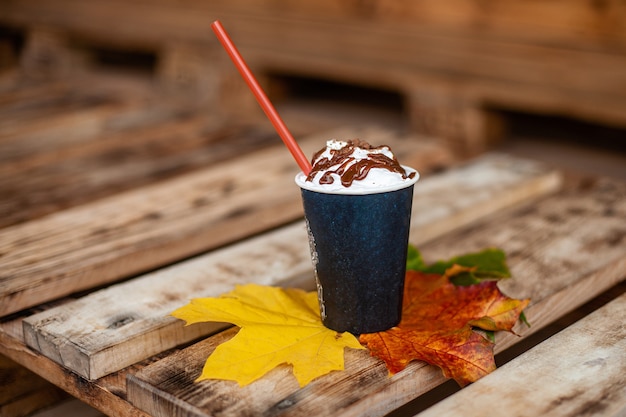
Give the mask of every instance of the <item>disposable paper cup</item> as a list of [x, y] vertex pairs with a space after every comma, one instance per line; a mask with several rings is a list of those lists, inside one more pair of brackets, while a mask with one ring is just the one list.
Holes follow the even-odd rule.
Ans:
[[[415, 178], [396, 186], [377, 189], [369, 192], [344, 190], [329, 192], [319, 191], [319, 187], [305, 181], [306, 177], [302, 172], [296, 176], [296, 182], [301, 189], [302, 197], [317, 288], [322, 322], [326, 327], [341, 332], [347, 331], [356, 334], [384, 331], [398, 324], [401, 317], [402, 303], [413, 193], [413, 187], [419, 176], [416, 171]], [[405, 167], [408, 173], [416, 170]]]

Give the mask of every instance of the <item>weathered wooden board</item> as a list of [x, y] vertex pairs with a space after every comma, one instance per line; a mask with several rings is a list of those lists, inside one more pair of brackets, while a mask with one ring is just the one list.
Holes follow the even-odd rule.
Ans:
[[[251, 127], [226, 127], [207, 121], [204, 117], [188, 116], [153, 124], [147, 127], [136, 128], [95, 137], [91, 140], [59, 150], [42, 153], [0, 165], [0, 228], [35, 219], [54, 212], [145, 185], [171, 178], [233, 158], [276, 142], [276, 134], [269, 128], [265, 130]], [[26, 149], [29, 145], [22, 143]]]
[[[515, 331], [523, 336], [533, 332], [623, 279], [626, 266], [626, 226], [623, 221], [626, 216], [626, 185], [608, 181], [585, 182], [558, 194], [514, 210], [505, 211], [468, 227], [457, 230], [421, 247], [428, 261], [435, 254], [458, 254], [491, 246], [499, 247], [511, 255], [509, 261], [514, 278], [503, 283], [506, 293], [515, 297], [531, 297], [533, 301], [525, 313], [533, 326], [529, 328], [519, 327]], [[386, 414], [444, 381], [441, 372], [420, 362], [413, 362], [403, 371], [389, 378], [383, 363], [370, 357], [366, 351], [346, 350], [346, 371], [328, 374], [299, 389], [287, 366], [277, 368], [255, 383], [240, 389], [236, 383], [214, 380], [194, 383], [201, 370], [203, 362], [216, 345], [232, 336], [237, 329], [230, 329], [178, 352], [128, 377], [128, 398], [136, 406], [153, 415], [205, 416], [220, 413], [231, 415], [308, 415], [315, 414], [356, 416]], [[519, 340], [517, 336], [499, 339], [496, 348], [497, 353]]]
[[579, 416], [584, 415], [621, 416], [626, 412], [626, 327], [623, 322], [626, 315], [626, 293], [615, 300], [539, 345], [516, 358], [491, 374], [438, 404], [419, 414], [420, 417], [428, 417], [505, 415], [513, 417], [548, 415], [553, 416]]
[[[0, 324], [0, 349], [3, 354], [17, 362], [22, 366], [41, 376], [66, 392], [100, 410], [108, 416], [131, 417], [148, 417], [148, 415], [134, 407], [126, 401], [126, 390], [125, 377], [127, 372], [133, 372], [136, 367], [109, 376], [100, 380], [96, 383], [91, 383], [24, 345], [21, 330], [21, 319], [17, 317], [10, 320], [3, 320]], [[145, 366], [148, 362], [136, 366]]]
[[17, 106], [0, 107], [0, 137], [4, 137], [9, 135], [15, 131], [19, 131], [21, 125], [38, 122], [39, 120], [52, 119], [69, 113], [70, 114], [85, 110], [86, 111], [102, 106], [121, 104], [113, 97], [107, 97], [96, 90], [94, 90], [80, 94], [44, 95], [37, 100], [23, 101]]
[[39, 101], [43, 98], [50, 99], [68, 94], [71, 90], [71, 84], [64, 80], [36, 80], [19, 77], [15, 74], [12, 76], [6, 76], [0, 77], [0, 111], [4, 112], [10, 109], [16, 109], [30, 106], [33, 102]]
[[[177, 260], [293, 220], [302, 215], [299, 192], [293, 180], [298, 168], [282, 144], [243, 156], [232, 162], [227, 161], [186, 175], [89, 203], [29, 222], [5, 228], [0, 236], [0, 249], [3, 265], [0, 275], [0, 316], [68, 294], [102, 284]], [[390, 144], [402, 160], [417, 167], [426, 167], [439, 159], [443, 151], [439, 146], [407, 138], [403, 140], [388, 130], [363, 128], [339, 130], [302, 140], [301, 145], [308, 155], [324, 144], [329, 135], [371, 137]]]
[[[104, 130], [104, 126], [107, 122], [128, 109], [128, 105], [111, 99], [102, 99], [91, 102], [87, 100], [58, 107], [59, 112], [46, 112], [42, 110], [36, 115], [26, 113], [23, 117], [13, 116], [8, 116], [0, 127], [0, 154], [5, 162], [26, 156], [33, 151], [19, 141], [25, 136], [30, 138], [31, 142], [39, 144], [38, 148], [46, 148], [46, 150], [53, 150], [55, 146], [70, 145]], [[45, 138], [54, 138], [52, 143], [45, 141]]]
[[24, 82], [23, 89], [8, 93], [0, 105], [0, 162], [13, 163], [22, 158], [26, 158], [43, 153], [57, 152], [65, 148], [90, 141], [96, 136], [171, 118], [184, 111], [177, 103], [157, 99], [158, 95], [144, 80], [103, 74], [89, 74], [66, 82], [52, 81], [45, 83], [31, 83]]
[[[304, 222], [299, 222], [232, 246], [95, 293], [57, 308], [24, 319], [25, 341], [29, 346], [87, 378], [96, 379], [153, 355], [216, 330], [224, 326], [213, 324], [185, 327], [177, 320], [166, 315], [192, 298], [218, 295], [232, 289], [235, 284], [254, 282], [266, 285], [296, 285], [313, 289], [313, 275]], [[415, 190], [410, 242], [418, 244], [506, 207], [537, 198], [558, 188], [561, 180], [557, 173], [539, 164], [500, 155], [490, 155], [446, 173], [421, 180]], [[468, 196], [459, 200], [458, 195]]]

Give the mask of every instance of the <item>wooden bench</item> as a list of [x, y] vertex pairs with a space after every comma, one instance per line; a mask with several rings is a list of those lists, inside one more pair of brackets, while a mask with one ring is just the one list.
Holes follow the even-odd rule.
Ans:
[[[167, 314], [196, 296], [219, 295], [239, 283], [251, 282], [312, 288], [312, 273], [299, 196], [293, 180], [297, 167], [276, 137], [257, 127], [228, 126], [190, 114], [181, 117], [170, 109], [157, 121], [145, 116], [155, 110], [148, 101], [133, 110], [136, 122], [129, 123], [123, 94], [111, 102], [122, 103], [117, 111], [96, 113], [109, 122], [76, 135], [69, 143], [58, 129], [43, 143], [32, 138], [31, 123], [8, 124], [0, 143], [20, 156], [1, 165], [22, 188], [0, 187], [0, 202], [7, 215], [21, 211], [8, 203], [21, 200], [24, 216], [15, 216], [0, 229], [0, 354], [110, 416], [281, 414], [385, 415], [409, 403], [418, 404], [425, 393], [446, 382], [439, 370], [417, 361], [390, 379], [383, 364], [364, 351], [346, 351], [347, 371], [328, 374], [300, 390], [287, 367], [280, 367], [249, 387], [239, 388], [234, 383], [214, 381], [193, 382], [211, 349], [237, 331], [218, 324], [185, 327]], [[329, 137], [359, 136], [391, 144], [405, 163], [416, 167], [425, 175], [416, 188], [410, 241], [431, 261], [495, 245], [506, 251], [514, 279], [502, 283], [503, 291], [513, 297], [533, 299], [525, 314], [533, 326], [514, 329], [520, 335], [496, 334], [496, 352], [512, 348], [605, 291], [623, 292], [626, 266], [626, 200], [626, 185], [615, 180], [568, 176], [535, 162], [492, 153], [459, 165], [441, 145], [413, 135], [405, 136], [380, 128], [363, 126], [316, 133], [299, 139], [308, 155]], [[523, 354], [489, 376], [438, 405], [462, 403], [472, 412], [464, 397], [494, 379], [503, 396], [514, 387], [515, 366], [527, 366], [527, 358], [549, 363], [564, 336], [586, 344], [590, 371], [601, 368], [600, 357], [615, 371], [596, 378], [598, 394], [583, 400], [571, 398], [572, 385], [583, 391], [589, 386], [583, 379], [563, 378], [540, 406], [568, 402], [614, 416], [626, 408], [626, 394], [612, 375], [624, 374], [622, 296], [581, 323], [605, 321], [616, 344], [612, 349], [599, 349], [581, 339], [585, 327], [571, 326], [560, 336]], [[14, 90], [15, 98], [0, 104], [0, 114], [26, 109], [24, 116], [44, 126], [60, 116], [38, 101], [50, 96], [27, 93], [29, 88], [58, 88], [45, 83]], [[28, 197], [67, 184], [76, 179], [76, 191], [44, 194], [43, 201]], [[562, 356], [581, 361], [581, 354], [563, 349]], [[265, 175], [243, 176], [248, 169], [259, 169]], [[37, 210], [40, 201], [51, 203], [45, 212]], [[74, 99], [84, 90], [69, 88]], [[59, 93], [63, 103], [69, 103], [66, 93]], [[536, 374], [529, 371], [522, 377], [532, 379]]]
[[546, 2], [457, 0], [452, 4], [432, 0], [416, 2], [380, 0], [361, 2], [316, 1], [312, 6], [296, 0], [268, 1], [235, 0], [227, 1], [103, 1], [51, 0], [45, 3], [27, 0], [0, 4], [0, 23], [25, 31], [26, 43], [22, 64], [29, 72], [72, 72], [94, 60], [95, 50], [104, 48], [156, 55], [155, 73], [167, 89], [181, 91], [186, 97], [243, 115], [255, 106], [208, 28], [213, 19], [221, 19], [259, 77], [265, 80], [273, 74], [316, 78], [396, 91], [406, 100], [408, 118], [418, 133], [444, 138], [456, 152], [477, 154], [502, 133], [502, 121], [493, 110], [503, 109], [568, 116], [622, 127], [626, 125], [626, 55], [625, 6], [618, 0], [593, 2], [562, 0]]

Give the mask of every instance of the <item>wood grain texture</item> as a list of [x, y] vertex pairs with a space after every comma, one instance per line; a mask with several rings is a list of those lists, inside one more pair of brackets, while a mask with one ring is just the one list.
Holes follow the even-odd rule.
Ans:
[[[4, 214], [0, 219], [0, 228], [39, 218], [45, 215], [132, 189], [168, 179], [236, 157], [276, 142], [275, 133], [268, 130], [256, 129], [252, 127], [228, 128], [195, 116], [182, 116], [144, 127], [139, 127], [94, 137], [93, 140], [20, 159], [0, 165], [0, 211]], [[21, 146], [28, 148], [22, 141]]]
[[91, 383], [29, 348], [24, 345], [21, 332], [21, 318], [17, 318], [7, 321], [3, 321], [0, 325], [0, 350], [5, 355], [31, 371], [41, 376], [66, 392], [87, 403], [109, 416], [148, 417], [150, 416], [134, 407], [126, 401], [126, 391], [125, 378], [127, 371], [132, 373], [133, 369], [128, 369], [122, 374], [114, 374], [95, 383]]
[[145, 80], [135, 77], [127, 77], [115, 74], [89, 73], [69, 80], [61, 81], [50, 80], [46, 82], [25, 81], [16, 76], [9, 79], [20, 88], [15, 90], [10, 89], [0, 104], [0, 161], [4, 164], [13, 164], [23, 159], [47, 153], [58, 152], [72, 146], [83, 144], [102, 134], [109, 134], [175, 117], [183, 111], [175, 101], [158, 100], [158, 92]]
[[548, 415], [557, 417], [574, 416], [620, 416], [626, 412], [626, 327], [623, 322], [626, 312], [626, 293], [608, 304], [508, 363], [496, 371], [420, 414], [419, 417], [428, 417], [504, 415], [514, 417]]
[[[165, 181], [116, 195], [53, 214], [37, 220], [5, 228], [0, 236], [0, 251], [4, 265], [0, 275], [0, 316], [81, 290], [100, 285], [178, 260], [288, 222], [302, 216], [302, 208], [298, 191], [293, 180], [298, 168], [281, 144], [271, 148], [248, 154], [232, 162], [228, 161]], [[328, 135], [373, 137], [389, 143], [405, 161], [424, 161], [418, 166], [428, 166], [431, 158], [437, 159], [442, 151], [440, 147], [415, 140], [402, 140], [386, 130], [365, 128], [333, 131], [301, 141], [301, 145], [309, 155], [324, 143]], [[264, 175], [241, 175], [246, 172], [259, 173]]]
[[[221, 328], [221, 324], [183, 327], [181, 322], [166, 315], [193, 298], [219, 295], [232, 289], [235, 284], [254, 282], [265, 285], [295, 285], [313, 289], [313, 274], [304, 222], [291, 225], [113, 287], [97, 292], [73, 302], [24, 319], [25, 341], [29, 346], [87, 378], [96, 379], [143, 359]], [[414, 244], [421, 243], [506, 207], [538, 198], [559, 188], [560, 178], [557, 173], [539, 164], [495, 154], [435, 176], [419, 181], [414, 193], [414, 205], [410, 241]], [[458, 195], [468, 195], [460, 200]]]
[[[553, 308], [555, 302], [562, 307], [562, 296], [567, 295], [567, 312], [571, 310], [623, 279], [626, 266], [626, 230], [623, 223], [626, 213], [626, 185], [607, 180], [595, 183], [585, 182], [555, 195], [519, 208], [508, 210], [465, 228], [461, 228], [421, 247], [427, 259], [433, 261], [433, 255], [456, 255], [488, 246], [496, 246], [511, 254], [509, 261], [514, 278], [501, 283], [506, 294], [516, 297], [531, 296], [532, 302], [527, 315], [533, 327], [516, 329], [522, 337], [536, 331], [544, 324], [555, 320], [563, 310]], [[383, 364], [362, 351], [346, 351], [346, 371], [329, 374], [314, 381], [303, 389], [298, 389], [288, 366], [277, 368], [258, 381], [244, 388], [238, 388], [237, 384], [224, 381], [205, 381], [194, 383], [204, 361], [218, 343], [233, 335], [234, 329], [201, 342], [153, 364], [130, 376], [128, 382], [129, 400], [138, 407], [154, 415], [206, 416], [219, 412], [231, 415], [310, 415], [314, 413], [351, 416], [364, 415], [383, 415], [445, 381], [439, 370], [415, 361], [403, 371], [389, 378]], [[515, 342], [510, 341], [496, 344], [496, 353]]]

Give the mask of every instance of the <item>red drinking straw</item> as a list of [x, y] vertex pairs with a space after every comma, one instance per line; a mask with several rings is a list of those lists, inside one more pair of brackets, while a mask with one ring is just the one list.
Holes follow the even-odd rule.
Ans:
[[217, 19], [211, 26], [222, 45], [229, 55], [256, 98], [261, 107], [269, 119], [305, 175], [309, 174], [312, 168], [310, 163], [297, 143], [287, 128], [285, 124], [257, 81], [232, 41], [219, 21]]

